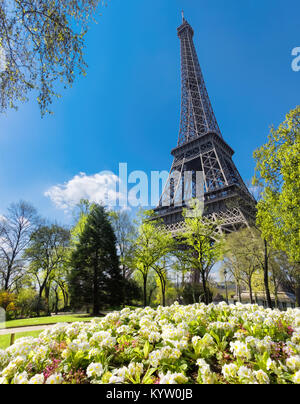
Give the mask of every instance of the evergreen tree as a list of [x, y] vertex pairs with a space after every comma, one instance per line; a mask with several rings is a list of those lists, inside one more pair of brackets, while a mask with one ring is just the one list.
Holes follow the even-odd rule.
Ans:
[[72, 268], [70, 276], [70, 281], [71, 303], [73, 307], [79, 307], [92, 305], [94, 315], [98, 315], [101, 307], [105, 305], [117, 305], [121, 303], [123, 299], [122, 292], [122, 281], [116, 247], [116, 238], [107, 213], [104, 207], [94, 204], [88, 214], [87, 219], [82, 232], [79, 237], [79, 241], [71, 255], [71, 264]]

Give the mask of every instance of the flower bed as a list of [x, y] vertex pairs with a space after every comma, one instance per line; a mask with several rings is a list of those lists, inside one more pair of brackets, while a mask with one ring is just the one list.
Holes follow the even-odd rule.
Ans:
[[0, 351], [0, 384], [112, 384], [116, 383], [147, 384], [285, 384], [300, 383], [300, 310], [296, 309], [284, 312], [267, 310], [255, 305], [227, 305], [222, 303], [217, 306], [200, 304], [185, 306], [174, 305], [166, 308], [160, 307], [156, 310], [149, 308], [133, 310], [126, 309], [108, 314], [105, 318], [88, 323], [58, 324], [40, 334], [39, 338], [22, 338], [5, 351]]

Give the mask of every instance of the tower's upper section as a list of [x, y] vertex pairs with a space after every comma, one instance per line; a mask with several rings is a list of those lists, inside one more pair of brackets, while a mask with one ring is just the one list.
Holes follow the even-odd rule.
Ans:
[[178, 33], [181, 43], [181, 69], [182, 91], [180, 132], [179, 133], [178, 147], [209, 132], [214, 132], [222, 136], [209, 99], [193, 40], [194, 31], [183, 15], [183, 23], [178, 29]]

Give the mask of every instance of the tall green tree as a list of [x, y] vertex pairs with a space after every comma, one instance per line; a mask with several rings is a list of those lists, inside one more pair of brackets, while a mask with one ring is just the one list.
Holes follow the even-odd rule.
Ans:
[[89, 213], [83, 230], [79, 237], [79, 241], [72, 253], [71, 260], [72, 269], [70, 276], [71, 303], [76, 307], [92, 305], [94, 315], [98, 315], [101, 308], [105, 305], [117, 305], [121, 303], [123, 299], [122, 292], [122, 280], [116, 246], [116, 238], [108, 214], [103, 206], [94, 204]]
[[160, 279], [162, 290], [165, 291], [164, 284], [165, 275], [164, 274], [166, 267], [158, 264], [172, 250], [173, 240], [171, 234], [165, 231], [161, 221], [154, 216], [152, 211], [145, 211], [142, 216], [142, 222], [139, 227], [137, 237], [135, 241], [134, 254], [132, 265], [141, 275], [143, 279], [143, 284], [144, 306], [147, 306], [147, 282], [150, 270], [155, 270]]
[[258, 211], [257, 220], [262, 231], [267, 240], [277, 249], [286, 252], [292, 262], [300, 262], [300, 230], [299, 226], [300, 220], [300, 105], [287, 115], [285, 120], [277, 129], [272, 128], [267, 143], [255, 151], [254, 156], [256, 163], [256, 172], [254, 180], [254, 184], [258, 184], [262, 185], [264, 190], [261, 199], [258, 204]]
[[30, 243], [24, 254], [24, 258], [29, 261], [28, 274], [31, 274], [38, 286], [39, 291], [38, 296], [38, 316], [41, 314], [39, 309], [43, 294], [44, 292], [48, 308], [48, 312], [50, 311], [49, 304], [49, 299], [51, 284], [55, 276], [55, 271], [59, 270], [62, 268], [64, 260], [66, 256], [66, 251], [69, 247], [69, 237], [70, 239], [69, 229], [53, 224], [48, 226], [46, 225], [42, 226], [31, 235]]
[[261, 269], [260, 264], [257, 258], [257, 250], [259, 247], [256, 239], [254, 236], [254, 229], [246, 228], [227, 235], [224, 248], [224, 257], [229, 261], [226, 263], [232, 263], [233, 267], [231, 272], [235, 275], [238, 282], [240, 280], [248, 289], [250, 297], [250, 302], [254, 304], [253, 289], [253, 276]]
[[[254, 157], [256, 161], [256, 171], [253, 183], [263, 187], [262, 199], [258, 202], [257, 222], [265, 238], [275, 249], [285, 251], [291, 263], [300, 263], [300, 229], [299, 225], [300, 221], [300, 106], [298, 106], [287, 115], [286, 119], [277, 129], [272, 128], [268, 138], [268, 142], [254, 152]], [[300, 303], [300, 282], [296, 289], [298, 305]]]
[[204, 292], [205, 303], [209, 305], [210, 295], [208, 285], [208, 278], [213, 266], [221, 257], [223, 246], [223, 238], [218, 229], [220, 223], [208, 218], [202, 216], [202, 208], [195, 202], [191, 209], [184, 210], [185, 229], [180, 236], [182, 245], [187, 247], [186, 251], [186, 259], [190, 264], [191, 269], [194, 269], [196, 275], [195, 279], [201, 278]]
[[168, 243], [168, 250], [164, 256], [157, 262], [153, 264], [153, 268], [155, 272], [160, 285], [161, 293], [161, 303], [164, 308], [166, 305], [166, 290], [168, 282], [168, 276], [167, 278], [168, 272], [169, 272], [172, 265], [172, 262], [170, 261], [170, 257], [168, 253], [169, 252], [171, 251], [171, 247], [173, 240], [171, 239], [165, 239]]
[[23, 102], [27, 100], [27, 94], [34, 89], [38, 94], [38, 102], [42, 116], [49, 111], [49, 107], [54, 97], [59, 97], [55, 89], [55, 82], [61, 83], [65, 88], [72, 85], [77, 74], [85, 74], [86, 65], [83, 55], [83, 50], [85, 46], [85, 36], [88, 30], [90, 21], [95, 14], [98, 4], [104, 3], [98, 0], [0, 0], [0, 83], [1, 87], [0, 98], [0, 113], [11, 107], [15, 108], [18, 102]]

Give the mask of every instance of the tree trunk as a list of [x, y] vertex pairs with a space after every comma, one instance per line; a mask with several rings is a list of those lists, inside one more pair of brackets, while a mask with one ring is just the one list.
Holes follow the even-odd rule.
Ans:
[[56, 299], [55, 304], [55, 313], [57, 316], [58, 312], [58, 308], [59, 298], [57, 290], [55, 290]]
[[145, 275], [143, 275], [143, 285], [144, 301], [144, 307], [148, 306], [147, 305], [147, 276]]
[[268, 259], [268, 245], [266, 239], [264, 239], [264, 281], [266, 296], [268, 307], [272, 309], [273, 308], [272, 303], [270, 292], [269, 284], [269, 280]]
[[69, 295], [65, 290], [65, 293], [66, 299], [64, 303], [64, 307], [68, 307], [69, 303]]
[[204, 293], [205, 299], [205, 304], [208, 305], [209, 303], [209, 299], [207, 287], [205, 274], [202, 270], [201, 272], [202, 276], [202, 281]]
[[253, 304], [254, 304], [252, 289], [252, 283], [250, 278], [249, 280], [249, 284], [248, 282], [249, 287], [250, 303]]
[[278, 290], [276, 283], [276, 279], [274, 274], [273, 272], [272, 281], [273, 279], [274, 291], [275, 307], [277, 310], [278, 308], [278, 292], [277, 288]]
[[162, 297], [162, 303], [164, 308], [166, 305], [166, 295], [165, 297], [166, 287], [165, 280], [163, 279], [161, 279], [161, 283]]
[[47, 315], [50, 316], [51, 314], [49, 296], [50, 298], [50, 286], [45, 286], [45, 295], [47, 307]]
[[300, 307], [300, 281], [298, 281], [298, 282], [295, 289], [296, 301], [296, 306], [299, 307]]
[[37, 317], [40, 317], [40, 308], [42, 296], [43, 289], [40, 289], [37, 303]]
[[64, 309], [67, 307], [67, 298], [66, 293], [62, 286], [60, 286], [60, 288], [62, 292], [63, 295]]
[[241, 287], [239, 281], [237, 285], [238, 289], [238, 294], [239, 302], [241, 303], [242, 302], [241, 291]]
[[9, 265], [7, 269], [7, 274], [5, 278], [4, 291], [8, 291], [9, 289], [9, 282], [11, 274], [11, 265]]
[[97, 253], [96, 255], [96, 261], [94, 265], [94, 277], [93, 284], [94, 282], [93, 295], [93, 315], [97, 316], [99, 313], [100, 308], [99, 305], [99, 294], [98, 275], [98, 264]]

